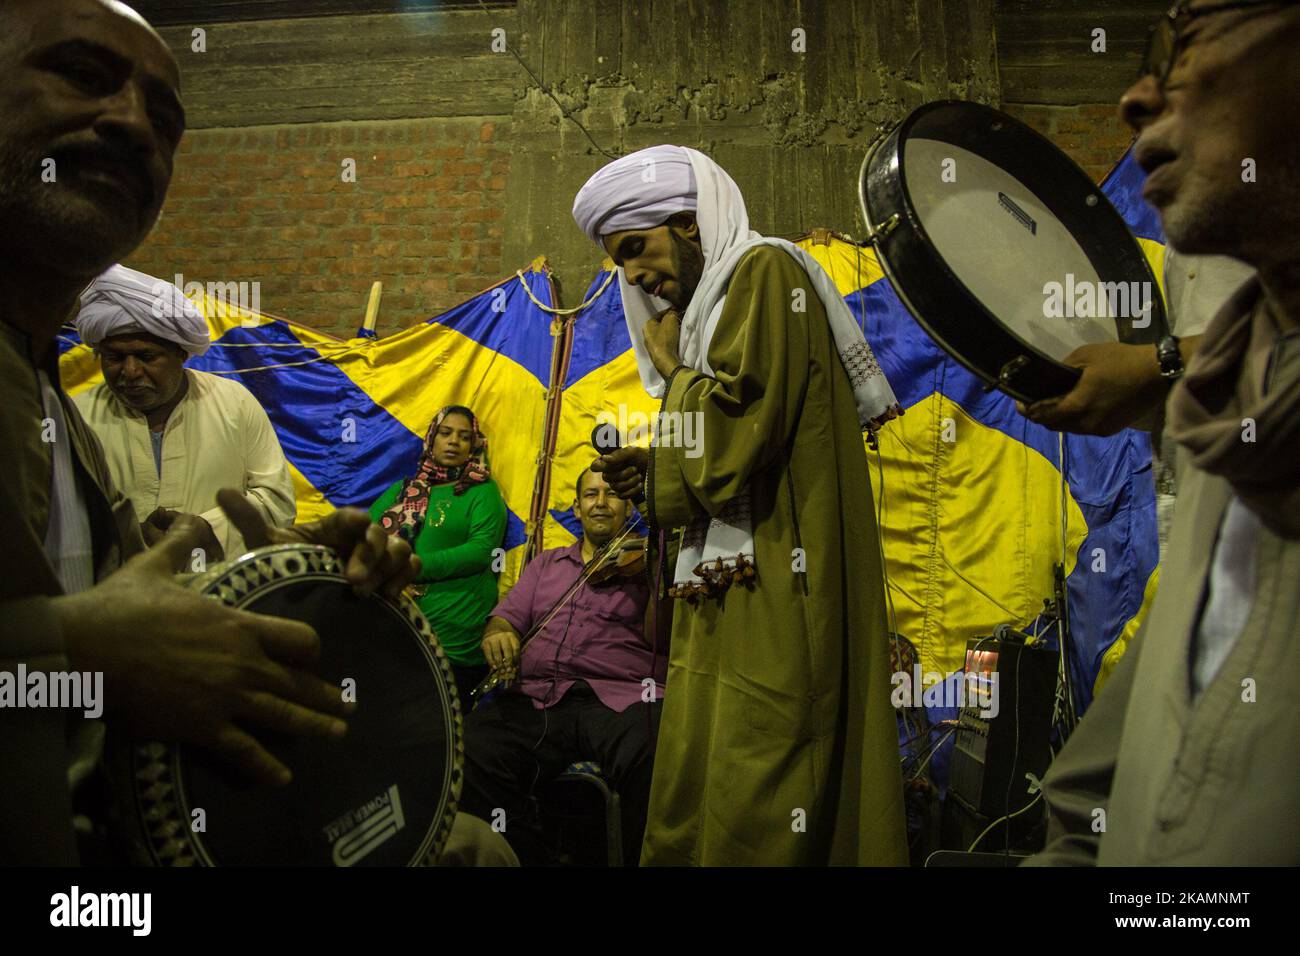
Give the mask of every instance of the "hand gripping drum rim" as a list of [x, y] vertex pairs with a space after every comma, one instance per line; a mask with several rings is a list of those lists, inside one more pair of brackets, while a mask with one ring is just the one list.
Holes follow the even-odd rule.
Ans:
[[[137, 856], [150, 865], [177, 867], [218, 865], [201, 833], [192, 832], [184, 766], [185, 747], [170, 742], [132, 740], [120, 734], [110, 734], [107, 757], [120, 800], [128, 805]], [[347, 584], [343, 566], [333, 549], [315, 545], [287, 544], [263, 547], [189, 577], [185, 585], [231, 608], [241, 608], [284, 582], [315, 580]], [[447, 768], [443, 785], [443, 804], [406, 866], [434, 865], [451, 831], [463, 777], [463, 741], [459, 700], [451, 667], [426, 617], [405, 593], [394, 600], [376, 593], [369, 600], [383, 602], [411, 630], [433, 673], [441, 677], [451, 719], [447, 734]], [[274, 791], [267, 787], [267, 799], [273, 799]]]

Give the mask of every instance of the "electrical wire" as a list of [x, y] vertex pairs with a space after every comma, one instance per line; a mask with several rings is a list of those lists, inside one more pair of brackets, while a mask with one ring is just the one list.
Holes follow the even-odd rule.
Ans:
[[1034, 806], [1043, 797], [1043, 792], [1041, 788], [1032, 801], [1018, 811], [992, 821], [975, 839], [965, 852], [974, 852], [976, 848], [986, 835], [994, 829], [997, 825], [1005, 820], [1008, 822], [1026, 812]]
[[[1066, 622], [1068, 614], [1068, 591], [1063, 585], [1057, 610], [1058, 674], [1060, 712], [1054, 715], [1068, 731], [1072, 731], [1077, 724], [1066, 636]], [[1067, 467], [1065, 434], [1058, 431], [1058, 453], [1060, 520], [1060, 573], [1064, 578], [1068, 545]], [[1053, 589], [1055, 593], [1055, 573], [1053, 579]]]
[[[1020, 740], [1020, 722], [1019, 703], [1021, 695], [1019, 682], [1021, 666], [1026, 651], [1023, 645], [1018, 650], [1015, 670], [1014, 715], [1014, 743], [1011, 764], [1012, 773], [1009, 777], [1004, 797], [1004, 809], [1009, 812], [1011, 794], [1014, 781], [1014, 775], [1018, 760]], [[1010, 852], [1010, 837], [1011, 827], [1007, 826], [1004, 833], [1004, 855], [1009, 858]]]
[[919, 739], [939, 729], [947, 727], [951, 727], [955, 728], [958, 723], [954, 718], [936, 723], [912, 737], [904, 740], [900, 746], [905, 747]]
[[[957, 721], [946, 721], [942, 723], [947, 726], [947, 732], [937, 740], [931, 740], [921, 747], [915, 753], [906, 755], [902, 758], [901, 765], [904, 770], [910, 761], [914, 764], [932, 751], [942, 746], [952, 734], [961, 729]], [[934, 726], [938, 728], [940, 724]]]
[[[877, 473], [876, 514], [877, 527], [876, 539], [880, 561], [891, 642], [897, 644], [899, 634], [896, 611], [893, 599], [886, 555], [883, 544], [884, 531], [883, 524], [883, 515], [886, 492], [883, 465], [883, 455], [877, 435], [875, 442]], [[853, 242], [855, 252], [855, 293], [858, 297], [858, 322], [865, 336], [866, 326], [865, 298], [862, 294], [862, 247]], [[907, 709], [903, 709], [902, 718], [906, 731], [911, 732], [910, 719]], [[832, 259], [831, 275], [833, 283], [838, 287], [834, 274], [834, 259]], [[849, 242], [853, 240], [833, 232], [836, 237]]]
[[929, 748], [929, 752], [924, 761], [912, 774], [911, 779], [919, 779], [922, 774], [934, 756], [951, 737], [956, 733], [958, 728], [954, 727], [945, 734], [939, 741]]
[[[875, 496], [877, 529], [876, 540], [880, 562], [886, 605], [890, 642], [897, 647], [899, 636], [896, 612], [891, 589], [886, 556], [883, 544], [883, 515], [885, 495], [885, 483], [883, 471], [883, 454], [879, 446], [879, 436], [872, 436], [870, 441], [876, 454], [877, 474], [877, 490]], [[858, 322], [865, 336], [866, 330], [865, 298], [862, 294], [862, 247], [852, 239], [839, 233], [831, 232], [832, 236], [853, 245], [855, 252], [855, 293], [858, 297]], [[913, 730], [913, 719], [909, 712], [910, 708], [902, 708], [900, 715], [906, 733], [912, 734]], [[832, 253], [827, 271], [837, 289], [841, 288], [836, 275], [834, 255]], [[910, 738], [908, 743], [929, 732], [922, 731]], [[868, 480], [870, 477], [870, 465], [868, 465]]]

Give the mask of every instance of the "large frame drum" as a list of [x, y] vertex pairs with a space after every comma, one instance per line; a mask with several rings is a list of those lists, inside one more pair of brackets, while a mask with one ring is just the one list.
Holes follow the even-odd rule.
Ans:
[[136, 832], [136, 852], [143, 862], [169, 866], [214, 865], [423, 865], [435, 862], [450, 832], [462, 779], [461, 715], [451, 669], [428, 622], [410, 598], [356, 597], [333, 550], [303, 543], [263, 547], [190, 578], [187, 585], [227, 606], [310, 623], [321, 637], [320, 677], [343, 688], [344, 680], [354, 681], [356, 706], [344, 738], [287, 737], [252, 728], [259, 740], [294, 772], [293, 782], [282, 788], [250, 785], [199, 748], [154, 741], [111, 740], [110, 766]]
[[[859, 200], [883, 270], [909, 311], [942, 348], [991, 386], [1030, 403], [1067, 393], [1081, 374], [1061, 361], [1079, 346], [1097, 342], [1156, 343], [1166, 329], [1164, 302], [1146, 257], [1121, 216], [1082, 169], [1045, 138], [1005, 113], [976, 103], [941, 100], [921, 106], [874, 145], [865, 158], [859, 176]], [[1061, 290], [1055, 302], [1049, 290], [1055, 285]]]

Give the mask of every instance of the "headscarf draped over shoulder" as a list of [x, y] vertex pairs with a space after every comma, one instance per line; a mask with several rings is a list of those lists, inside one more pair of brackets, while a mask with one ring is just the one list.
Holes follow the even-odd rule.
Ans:
[[[441, 409], [434, 418], [427, 433], [421, 458], [415, 475], [403, 481], [397, 500], [380, 516], [379, 523], [387, 533], [401, 537], [414, 547], [415, 540], [422, 528], [428, 510], [432, 486], [454, 482], [453, 495], [462, 496], [468, 488], [488, 481], [491, 476], [487, 461], [488, 440], [481, 430], [476, 416], [466, 407], [449, 405]], [[470, 454], [465, 464], [457, 468], [439, 465], [434, 458], [433, 443], [442, 422], [450, 414], [468, 415], [472, 433]]]
[[[656, 229], [677, 212], [694, 212], [704, 261], [700, 280], [681, 319], [679, 344], [683, 365], [713, 377], [708, 357], [710, 343], [720, 320], [732, 276], [741, 260], [758, 246], [775, 246], [787, 254], [802, 268], [823, 305], [831, 333], [852, 388], [861, 428], [872, 431], [902, 412], [896, 397], [834, 281], [810, 254], [789, 242], [752, 231], [741, 190], [725, 170], [704, 154], [686, 147], [664, 145], [638, 151], [606, 165], [592, 176], [575, 197], [573, 213], [577, 225], [595, 242], [616, 231]], [[685, 597], [713, 586], [700, 573], [705, 568], [719, 569], [718, 581], [734, 581], [731, 572], [755, 566], [748, 489], [732, 499], [719, 515], [703, 518], [688, 528], [680, 551], [672, 595]], [[621, 266], [617, 270], [624, 315], [643, 385], [651, 397], [663, 397], [666, 383], [652, 361], [643, 341], [644, 324], [671, 304], [628, 282]]]

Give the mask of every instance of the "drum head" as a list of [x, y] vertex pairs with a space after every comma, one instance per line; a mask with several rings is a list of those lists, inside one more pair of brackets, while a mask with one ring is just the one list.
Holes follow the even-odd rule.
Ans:
[[875, 147], [862, 166], [861, 197], [868, 226], [880, 235], [875, 244], [883, 269], [909, 309], [939, 344], [987, 381], [1022, 399], [1035, 400], [1067, 392], [1079, 375], [1060, 363], [1079, 346], [1102, 342], [1154, 343], [1164, 329], [1164, 310], [1157, 283], [1140, 248], [1120, 216], [1082, 170], [1050, 142], [1006, 114], [975, 103], [940, 102], [920, 107]]
[[294, 772], [293, 781], [284, 789], [250, 785], [200, 749], [152, 743], [134, 746], [133, 763], [137, 806], [151, 857], [162, 865], [417, 865], [435, 860], [451, 828], [461, 777], [460, 715], [450, 669], [423, 616], [409, 599], [357, 598], [343, 577], [335, 553], [324, 548], [290, 545], [260, 549], [196, 579], [191, 585], [229, 606], [310, 623], [321, 636], [320, 677], [335, 686], [355, 688], [356, 709], [341, 740], [280, 736], [252, 728], [263, 745]]

